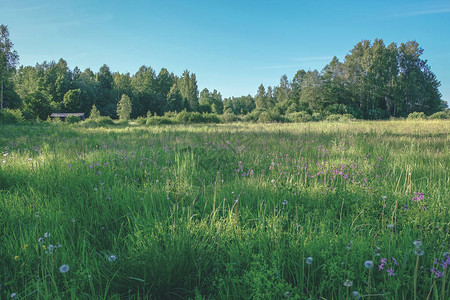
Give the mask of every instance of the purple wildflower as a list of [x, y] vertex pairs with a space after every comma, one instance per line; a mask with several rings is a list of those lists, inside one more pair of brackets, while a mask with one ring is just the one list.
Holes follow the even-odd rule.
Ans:
[[397, 261], [393, 256], [392, 259], [394, 262], [394, 264], [398, 266], [398, 262]]
[[424, 193], [420, 193], [416, 192], [414, 194], [416, 195], [413, 197], [412, 198], [413, 201], [420, 201], [424, 199]]
[[395, 275], [394, 270], [395, 269], [391, 268], [386, 270], [388, 274], [388, 276], [395, 276], [396, 274]]

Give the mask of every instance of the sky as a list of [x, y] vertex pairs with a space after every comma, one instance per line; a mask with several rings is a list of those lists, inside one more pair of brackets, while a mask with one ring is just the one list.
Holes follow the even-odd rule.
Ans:
[[273, 1], [219, 0], [163, 1], [50, 0], [0, 0], [0, 23], [8, 26], [11, 40], [20, 57], [20, 64], [25, 66], [63, 58], [72, 69], [76, 66], [83, 70], [89, 68], [96, 72], [104, 64], [108, 65], [111, 71], [134, 74], [142, 65], [151, 66], [157, 73], [163, 67], [179, 76], [186, 69], [196, 74], [199, 88], [217, 89], [224, 97], [247, 95], [255, 95], [259, 84], [278, 86], [281, 75], [286, 74], [290, 80], [298, 70], [321, 70], [335, 55], [342, 61], [354, 46], [362, 40], [382, 39], [386, 45], [416, 40], [424, 50], [423, 56], [441, 83], [440, 91], [445, 101], [450, 102], [450, 0], [425, 1], [409, 0], [345, 1], [311, 1], [295, 0]]

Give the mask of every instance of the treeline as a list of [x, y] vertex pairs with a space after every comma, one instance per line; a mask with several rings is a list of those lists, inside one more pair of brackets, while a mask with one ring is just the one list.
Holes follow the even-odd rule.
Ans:
[[438, 90], [440, 83], [432, 72], [426, 61], [421, 58], [423, 51], [415, 40], [398, 45], [393, 43], [386, 46], [381, 38], [372, 42], [366, 40], [357, 44], [341, 63], [335, 56], [322, 70], [299, 70], [290, 81], [286, 75], [281, 76], [279, 85], [274, 87], [260, 85], [255, 96], [250, 95], [223, 99], [219, 91], [203, 89], [199, 94], [196, 75], [186, 70], [179, 77], [163, 67], [158, 73], [150, 67], [142, 66], [135, 74], [114, 72], [105, 64], [95, 73], [89, 68], [82, 71], [76, 66], [72, 71], [65, 60], [61, 59], [57, 62], [45, 62], [31, 66], [22, 66], [12, 71], [9, 80], [4, 80], [3, 91], [3, 106], [7, 108], [20, 109], [26, 119], [47, 119], [52, 112], [83, 112], [88, 115], [94, 104], [102, 116], [117, 118], [117, 106], [123, 95], [127, 96], [131, 101], [131, 119], [151, 115], [163, 116], [167, 112], [190, 112], [226, 114], [231, 121], [236, 116], [248, 121], [273, 121], [313, 119], [323, 119], [331, 115], [345, 115], [361, 119], [385, 119], [391, 117], [405, 117], [414, 112], [424, 112], [427, 116], [442, 110], [446, 107]]

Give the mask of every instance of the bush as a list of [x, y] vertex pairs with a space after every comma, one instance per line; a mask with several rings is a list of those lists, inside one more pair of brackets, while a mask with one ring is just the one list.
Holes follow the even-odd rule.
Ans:
[[89, 118], [82, 122], [80, 122], [80, 124], [86, 126], [90, 127], [90, 126], [94, 127], [99, 126], [113, 125], [115, 124], [113, 120], [109, 117], [105, 116], [101, 116], [94, 119], [90, 118]]
[[154, 125], [169, 124], [173, 124], [175, 123], [174, 120], [170, 119], [169, 117], [163, 116], [154, 116], [146, 119], [146, 125]]
[[414, 120], [425, 119], [427, 118], [424, 112], [413, 112], [409, 114], [407, 119], [410, 120]]
[[333, 114], [326, 117], [326, 121], [331, 122], [344, 122], [351, 121], [355, 118], [350, 114], [343, 114], [345, 115], [337, 114]]
[[448, 110], [437, 112], [435, 113], [430, 116], [429, 115], [429, 119], [450, 119], [450, 110], [446, 109]]
[[221, 122], [226, 123], [234, 122], [238, 120], [238, 117], [232, 112], [227, 112], [220, 116]]
[[13, 109], [6, 108], [0, 111], [0, 123], [7, 124], [15, 124], [20, 123], [24, 121], [24, 118], [21, 111], [18, 109], [13, 110]]
[[147, 118], [145, 117], [139, 116], [141, 117], [136, 118], [135, 122], [139, 125], [145, 125], [147, 121]]
[[313, 117], [305, 111], [301, 111], [299, 112], [295, 112], [291, 113], [286, 116], [288, 120], [289, 120], [292, 122], [308, 122], [313, 121]]
[[66, 123], [71, 124], [77, 123], [81, 121], [81, 120], [79, 116], [69, 115], [68, 115], [65, 120]]
[[381, 120], [386, 119], [389, 117], [388, 113], [384, 110], [378, 108], [376, 109], [372, 109], [367, 112], [367, 118], [371, 120]]
[[322, 121], [323, 119], [323, 115], [320, 113], [316, 112], [312, 114], [312, 117], [313, 121]]

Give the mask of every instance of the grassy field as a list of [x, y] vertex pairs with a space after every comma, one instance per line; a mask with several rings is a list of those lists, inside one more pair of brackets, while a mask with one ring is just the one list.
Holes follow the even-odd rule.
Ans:
[[387, 121], [374, 122], [279, 124], [248, 124], [169, 126], [114, 126], [102, 128], [85, 128], [79, 125], [43, 124], [0, 127], [0, 298], [35, 299], [186, 299], [449, 299], [450, 205], [450, 121]]

